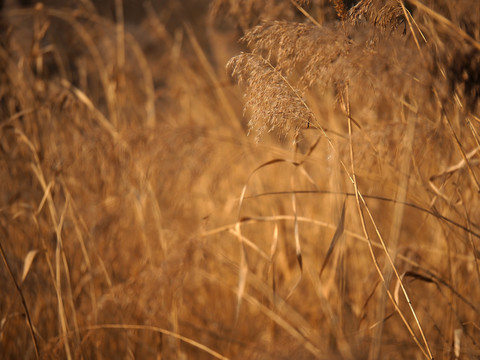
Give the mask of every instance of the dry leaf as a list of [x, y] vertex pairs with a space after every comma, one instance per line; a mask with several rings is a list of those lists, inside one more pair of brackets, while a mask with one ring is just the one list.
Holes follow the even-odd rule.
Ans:
[[27, 275], [36, 256], [40, 251], [37, 249], [29, 251], [25, 258], [24, 263], [21, 281], [21, 283], [23, 283]]

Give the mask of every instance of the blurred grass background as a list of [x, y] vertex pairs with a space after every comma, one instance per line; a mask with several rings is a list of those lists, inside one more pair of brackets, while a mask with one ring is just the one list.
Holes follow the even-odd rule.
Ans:
[[[247, 128], [252, 109], [243, 110], [244, 95], [225, 68], [230, 58], [249, 48], [238, 40], [251, 28], [275, 20], [308, 23], [302, 9], [322, 25], [339, 24], [339, 1], [313, 0], [299, 7], [289, 1], [212, 1], [54, 1], [17, 3], [5, 0], [1, 11], [0, 82], [0, 240], [3, 262], [0, 272], [0, 353], [2, 358], [271, 359], [336, 359], [475, 358], [480, 356], [478, 243], [479, 239], [478, 162], [479, 98], [479, 4], [466, 0], [457, 8], [428, 1], [423, 2], [433, 13], [408, 4], [419, 27], [428, 37], [422, 56], [407, 25], [381, 36], [373, 52], [350, 52], [347, 56], [373, 78], [376, 88], [352, 76], [348, 105], [332, 87], [310, 87], [304, 96], [317, 122], [301, 130], [301, 141], [292, 147], [290, 139], [267, 133], [258, 144]], [[376, 30], [374, 25], [362, 24], [350, 37], [362, 47]], [[339, 162], [356, 175], [356, 184], [369, 207], [359, 205], [355, 188]], [[386, 242], [399, 277], [394, 276], [376, 230]], [[403, 83], [404, 77], [423, 85], [417, 93]], [[406, 288], [414, 313], [402, 293], [401, 285]], [[348, 117], [359, 125], [349, 132]]]

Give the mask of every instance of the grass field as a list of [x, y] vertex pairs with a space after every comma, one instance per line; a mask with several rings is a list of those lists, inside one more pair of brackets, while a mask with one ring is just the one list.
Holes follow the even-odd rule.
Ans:
[[0, 313], [0, 357], [6, 359], [472, 359], [480, 358], [480, 4], [477, 0], [312, 0], [52, 1], [21, 7], [6, 0], [1, 11], [0, 40]]

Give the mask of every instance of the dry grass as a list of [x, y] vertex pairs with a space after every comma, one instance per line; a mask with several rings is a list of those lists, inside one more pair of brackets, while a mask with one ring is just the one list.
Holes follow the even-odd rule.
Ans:
[[32, 8], [15, 8], [8, 2], [2, 11], [0, 72], [0, 254], [3, 260], [0, 275], [0, 357], [5, 358], [130, 358], [337, 359], [474, 358], [480, 357], [480, 263], [480, 157], [480, 4], [475, 0], [458, 2], [417, 0], [305, 1], [223, 1], [146, 2], [143, 7], [132, 1], [58, 3], [52, 0]]

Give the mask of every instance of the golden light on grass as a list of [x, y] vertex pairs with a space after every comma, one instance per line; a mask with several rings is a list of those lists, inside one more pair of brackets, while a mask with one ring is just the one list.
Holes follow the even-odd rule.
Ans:
[[33, 7], [21, 7], [7, 1], [0, 13], [0, 253], [0, 358], [291, 359], [475, 358], [480, 356], [480, 264], [480, 158], [480, 3], [417, 0], [303, 1], [270, 0], [159, 1], [67, 1], [48, 0]]

